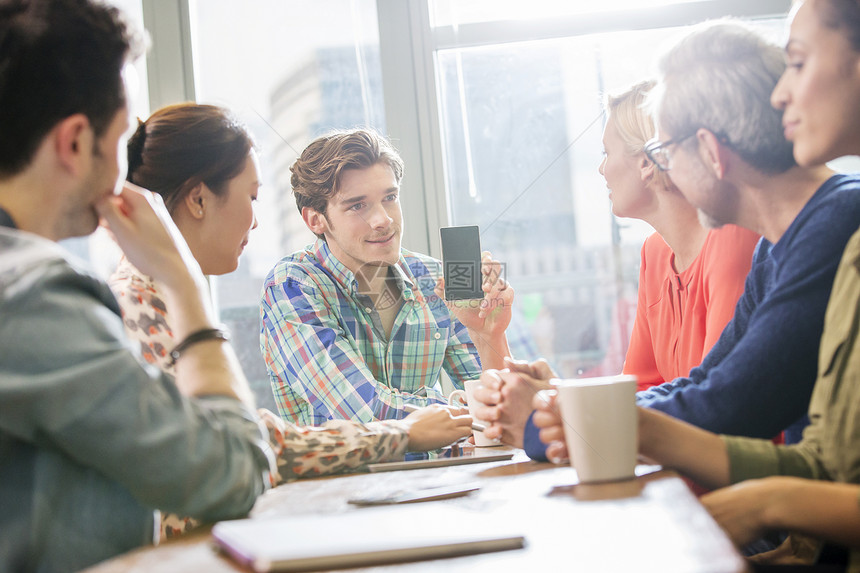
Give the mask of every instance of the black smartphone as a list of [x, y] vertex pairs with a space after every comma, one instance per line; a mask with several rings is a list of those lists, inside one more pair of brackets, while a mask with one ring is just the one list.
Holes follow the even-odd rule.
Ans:
[[482, 299], [484, 295], [482, 288], [481, 253], [479, 230], [479, 226], [458, 226], [456, 227], [444, 227], [440, 229], [443, 265], [443, 274], [445, 282], [445, 300], [459, 300]]

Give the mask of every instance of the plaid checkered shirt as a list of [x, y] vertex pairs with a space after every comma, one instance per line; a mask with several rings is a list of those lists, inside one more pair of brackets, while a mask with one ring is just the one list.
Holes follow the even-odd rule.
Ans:
[[402, 249], [399, 262], [391, 267], [402, 301], [389, 338], [385, 334], [370, 298], [360, 292], [356, 276], [334, 257], [324, 241], [318, 239], [314, 244], [281, 260], [269, 274], [264, 283], [261, 308], [261, 347], [280, 414], [287, 420], [301, 425], [320, 424], [330, 419], [351, 419], [363, 422], [404, 417], [404, 404], [423, 405], [446, 402], [439, 380], [443, 367], [458, 389], [465, 380], [477, 378], [481, 371], [479, 357], [465, 326], [457, 320], [434, 292], [435, 281], [441, 270], [440, 261]]

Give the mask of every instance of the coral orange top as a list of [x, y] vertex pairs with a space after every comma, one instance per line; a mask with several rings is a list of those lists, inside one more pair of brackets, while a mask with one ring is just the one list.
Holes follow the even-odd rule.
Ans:
[[731, 225], [710, 231], [698, 256], [686, 270], [678, 274], [673, 267], [674, 254], [658, 232], [649, 236], [642, 247], [637, 309], [636, 317], [623, 371], [638, 376], [638, 391], [682, 376], [687, 377], [691, 369], [699, 364], [714, 344], [733, 315], [737, 301], [743, 292], [746, 276], [750, 270], [753, 252], [759, 238], [754, 232]]

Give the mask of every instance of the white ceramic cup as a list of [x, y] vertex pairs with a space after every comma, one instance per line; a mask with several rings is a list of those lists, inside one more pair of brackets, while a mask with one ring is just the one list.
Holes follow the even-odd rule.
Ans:
[[[449, 395], [448, 399], [449, 405], [458, 406], [466, 405], [473, 418], [474, 423], [489, 427], [489, 423], [476, 417], [474, 414], [476, 408], [485, 405], [474, 398], [474, 389], [480, 385], [480, 380], [477, 379], [473, 380], [468, 380], [464, 382], [464, 390], [455, 390]], [[473, 430], [473, 435], [476, 446], [481, 447], [495, 446], [499, 445], [499, 441], [486, 438], [482, 432]]]
[[636, 376], [621, 375], [595, 378], [571, 379], [553, 381], [558, 391], [558, 403], [571, 463], [582, 483], [622, 480], [634, 477], [637, 457], [637, 436], [638, 418], [635, 404]]

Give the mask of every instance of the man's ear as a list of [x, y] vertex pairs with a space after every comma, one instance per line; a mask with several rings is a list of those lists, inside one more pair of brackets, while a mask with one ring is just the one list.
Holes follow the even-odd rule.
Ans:
[[324, 235], [328, 228], [328, 224], [325, 215], [309, 207], [303, 207], [301, 213], [303, 219], [307, 227], [314, 233], [318, 235]]
[[184, 198], [183, 203], [187, 209], [190, 216], [194, 219], [201, 219], [204, 217], [207, 206], [207, 195], [205, 192], [207, 189], [205, 183], [201, 182], [192, 188]]
[[83, 114], [75, 114], [65, 118], [56, 125], [52, 131], [54, 139], [54, 148], [60, 165], [71, 173], [76, 174], [82, 173], [90, 163], [95, 144], [95, 137], [88, 118]]
[[700, 157], [705, 165], [711, 169], [715, 176], [719, 179], [723, 179], [729, 166], [729, 148], [719, 141], [716, 135], [704, 128], [700, 128], [697, 132], [696, 136], [699, 143], [699, 151]]

